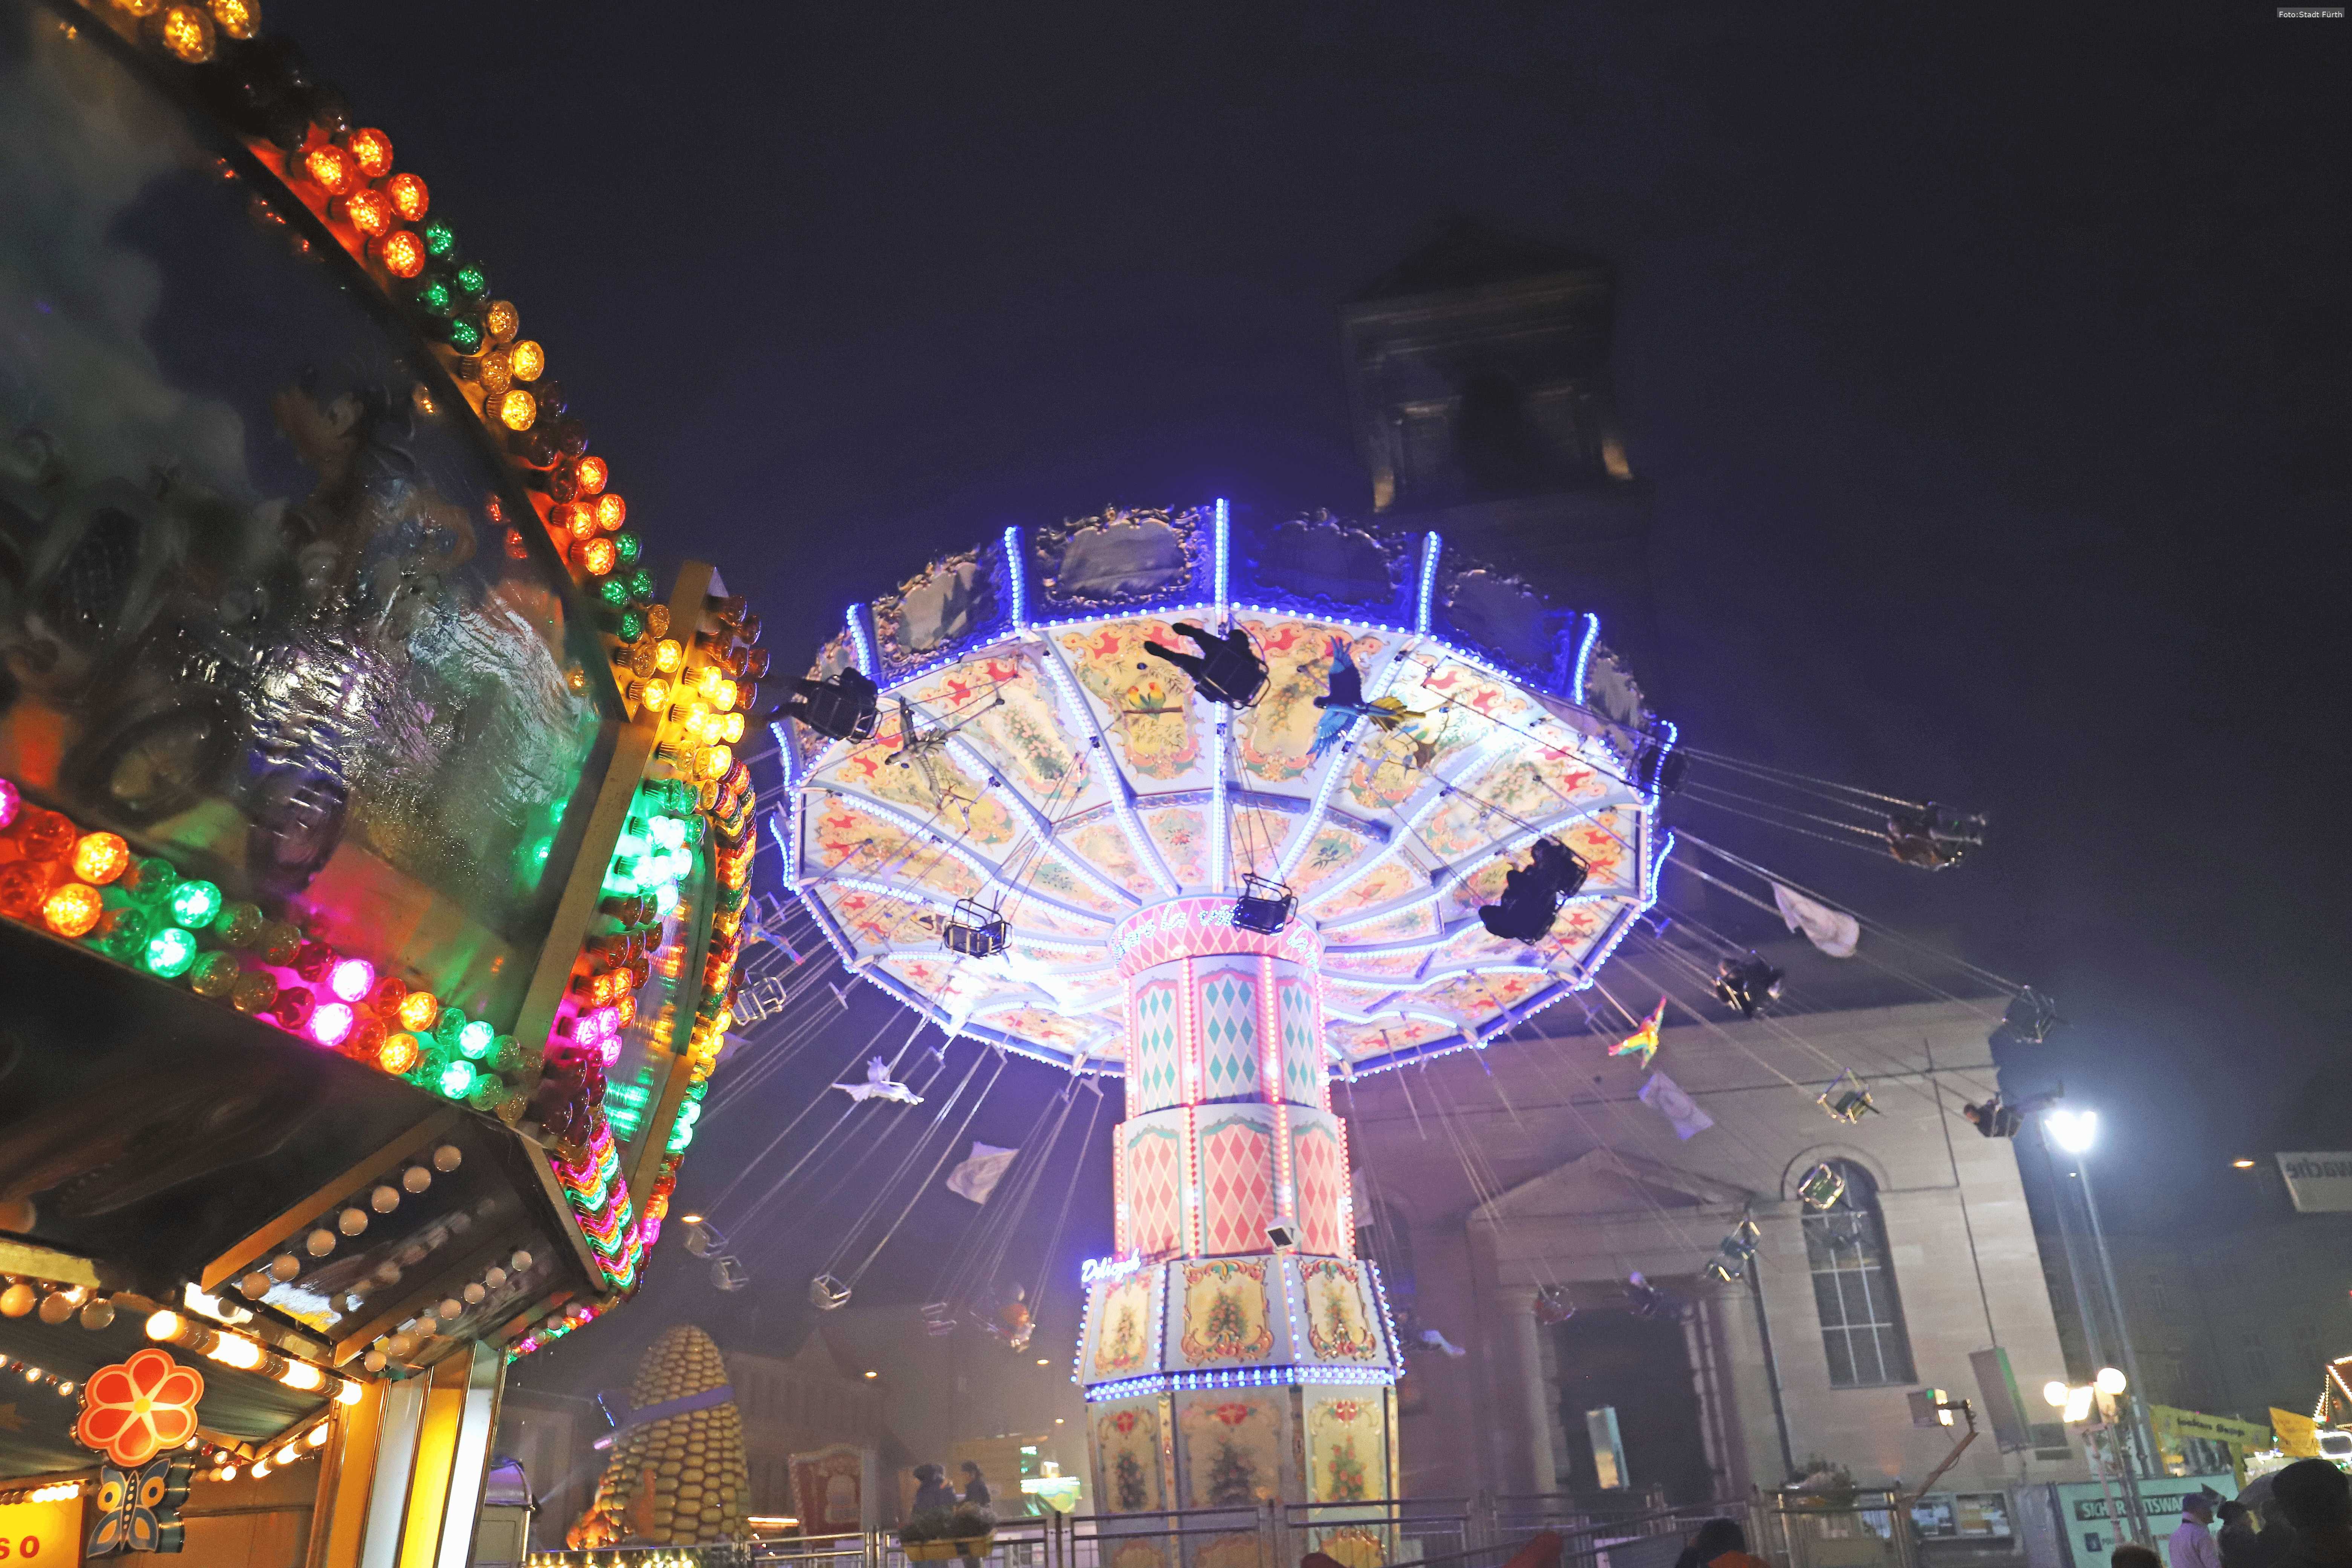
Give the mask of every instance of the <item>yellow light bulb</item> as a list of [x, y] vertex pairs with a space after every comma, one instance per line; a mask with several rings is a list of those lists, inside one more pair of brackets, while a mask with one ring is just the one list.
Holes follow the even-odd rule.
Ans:
[[212, 17], [222, 32], [237, 40], [250, 40], [258, 35], [261, 22], [258, 5], [253, 0], [209, 0], [209, 8]]
[[492, 341], [502, 343], [510, 341], [519, 331], [519, 313], [512, 302], [494, 300], [487, 309], [485, 314], [485, 327]]
[[499, 399], [496, 405], [499, 420], [510, 430], [522, 431], [531, 428], [537, 416], [537, 402], [531, 394], [520, 388], [510, 388]]
[[745, 729], [745, 718], [740, 712], [723, 715], [717, 722], [716, 739], [730, 744], [740, 742]]
[[324, 1387], [325, 1376], [320, 1369], [306, 1363], [293, 1361], [278, 1379], [285, 1386], [302, 1391], [313, 1391]]
[[173, 5], [164, 13], [161, 27], [162, 41], [167, 49], [184, 63], [200, 64], [211, 59], [215, 47], [213, 24], [205, 13], [194, 5]]
[[[506, 352], [494, 349], [479, 356], [474, 363], [473, 373], [476, 379], [492, 398], [498, 398], [507, 392], [514, 376]], [[501, 419], [507, 418], [507, 411], [502, 405], [499, 410]], [[527, 427], [529, 421], [522, 425], [515, 428]]]
[[544, 351], [539, 343], [530, 339], [513, 343], [508, 352], [513, 375], [518, 380], [535, 381], [543, 374], [545, 367]]
[[675, 674], [682, 665], [684, 657], [682, 646], [675, 639], [661, 639], [655, 647], [656, 669], [663, 675]]

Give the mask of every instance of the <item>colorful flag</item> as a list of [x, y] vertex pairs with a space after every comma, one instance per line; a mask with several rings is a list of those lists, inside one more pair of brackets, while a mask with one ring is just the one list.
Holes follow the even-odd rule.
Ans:
[[1662, 996], [1655, 1008], [1636, 1031], [1612, 1047], [1610, 1055], [1613, 1057], [1639, 1056], [1639, 1065], [1646, 1069], [1659, 1047], [1659, 1030], [1668, 1000]]

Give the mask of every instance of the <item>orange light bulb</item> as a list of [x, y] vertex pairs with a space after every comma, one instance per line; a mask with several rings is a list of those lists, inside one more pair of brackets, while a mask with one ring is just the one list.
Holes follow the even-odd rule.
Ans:
[[436, 997], [429, 992], [412, 991], [404, 997], [398, 1005], [398, 1021], [404, 1030], [417, 1032], [428, 1031], [438, 1017], [440, 1007]]
[[310, 178], [331, 195], [343, 195], [352, 189], [358, 178], [358, 165], [351, 154], [341, 147], [327, 143], [312, 149], [305, 155], [303, 166]]
[[609, 468], [604, 459], [590, 454], [578, 458], [573, 470], [579, 492], [584, 496], [596, 496], [603, 491], [609, 479]]
[[519, 312], [511, 301], [495, 300], [486, 309], [484, 321], [485, 329], [493, 342], [506, 343], [514, 338], [519, 331], [520, 322]]
[[496, 405], [498, 419], [509, 429], [520, 432], [530, 429], [535, 421], [537, 414], [537, 401], [530, 393], [519, 388], [510, 388], [499, 397]]
[[214, 25], [204, 11], [194, 5], [182, 5], [172, 6], [164, 12], [161, 26], [161, 37], [165, 47], [184, 63], [201, 64], [212, 58], [215, 47]]
[[575, 540], [586, 540], [594, 536], [596, 530], [593, 508], [578, 503], [562, 503], [552, 509], [551, 520]]
[[95, 888], [78, 882], [68, 882], [49, 894], [42, 908], [43, 920], [51, 930], [61, 936], [78, 938], [87, 933], [96, 925], [103, 908], [100, 896]]
[[586, 573], [597, 576], [608, 575], [617, 563], [617, 550], [611, 540], [599, 537], [579, 545], [577, 558]]
[[[385, 133], [375, 128], [362, 128], [351, 132], [344, 144], [362, 172], [370, 179], [381, 179], [391, 173], [394, 163], [393, 144]], [[216, 20], [219, 16], [219, 6], [226, 3], [242, 3], [242, 0], [213, 0]]]
[[210, 14], [220, 31], [231, 37], [241, 41], [251, 40], [259, 35], [261, 21], [258, 5], [255, 0], [209, 0]]
[[402, 218], [410, 222], [421, 220], [429, 209], [429, 191], [425, 182], [411, 172], [394, 174], [383, 188]]
[[627, 510], [625, 500], [618, 493], [606, 491], [597, 497], [594, 504], [598, 527], [604, 532], [615, 531], [623, 528]]
[[379, 244], [378, 250], [384, 266], [394, 276], [405, 279], [417, 278], [424, 270], [427, 258], [426, 247], [415, 233], [403, 228], [387, 234]]
[[715, 745], [698, 750], [694, 756], [695, 772], [699, 778], [706, 781], [714, 781], [724, 775], [732, 766], [732, 753], [726, 745]]
[[129, 850], [124, 840], [115, 834], [100, 832], [83, 836], [77, 841], [72, 858], [74, 874], [86, 882], [102, 886], [113, 882], [123, 874], [130, 863]]
[[513, 343], [508, 352], [509, 363], [514, 379], [523, 381], [536, 381], [546, 368], [542, 346], [531, 340], [522, 340]]
[[352, 192], [346, 203], [346, 215], [354, 227], [371, 237], [379, 237], [388, 234], [394, 225], [397, 216], [392, 197], [383, 191], [370, 187], [362, 187]]
[[404, 1031], [388, 1036], [377, 1052], [377, 1058], [383, 1070], [396, 1075], [404, 1074], [414, 1069], [421, 1058], [420, 1046], [415, 1036]]

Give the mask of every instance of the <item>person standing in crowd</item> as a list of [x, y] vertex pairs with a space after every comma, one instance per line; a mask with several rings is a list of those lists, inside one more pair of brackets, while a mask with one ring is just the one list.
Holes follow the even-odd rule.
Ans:
[[[992, 1501], [992, 1494], [985, 1481], [981, 1468], [975, 1461], [962, 1461], [961, 1469], [966, 1482], [961, 1501], [967, 1507], [986, 1510]], [[979, 1559], [966, 1552], [961, 1558], [961, 1568], [980, 1568]]]
[[2250, 1568], [2278, 1568], [2293, 1545], [2294, 1531], [2273, 1493], [2264, 1498], [2258, 1510], [2261, 1526], [2255, 1540]]
[[1748, 1553], [1744, 1531], [1734, 1520], [1719, 1518], [1705, 1522], [1677, 1562], [1676, 1568], [1769, 1568], [1769, 1564]]
[[2181, 1521], [2168, 1538], [2167, 1547], [2170, 1568], [2222, 1568], [2220, 1549], [2209, 1528], [2213, 1516], [2213, 1499], [2200, 1491], [2181, 1498]]
[[2225, 1500], [2218, 1505], [2216, 1514], [2219, 1521], [2218, 1542], [2223, 1568], [2254, 1568], [2257, 1536], [2252, 1510], [2237, 1500]]
[[2274, 1475], [2272, 1492], [2295, 1533], [2283, 1562], [2286, 1568], [2352, 1568], [2352, 1487], [2344, 1473], [2326, 1459], [2311, 1458], [2295, 1461]]

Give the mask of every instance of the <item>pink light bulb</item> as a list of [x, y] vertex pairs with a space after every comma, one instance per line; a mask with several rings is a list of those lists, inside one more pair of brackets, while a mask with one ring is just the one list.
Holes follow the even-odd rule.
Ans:
[[371, 962], [361, 958], [345, 958], [335, 963], [330, 972], [329, 987], [332, 994], [345, 1003], [356, 1004], [368, 994], [375, 981], [375, 971]]
[[313, 1038], [322, 1045], [331, 1047], [340, 1046], [352, 1031], [355, 1021], [353, 1008], [342, 1002], [331, 1002], [316, 1006], [309, 1021], [308, 1028]]
[[17, 816], [21, 804], [21, 795], [16, 786], [9, 780], [0, 778], [0, 828], [5, 828], [12, 824]]

